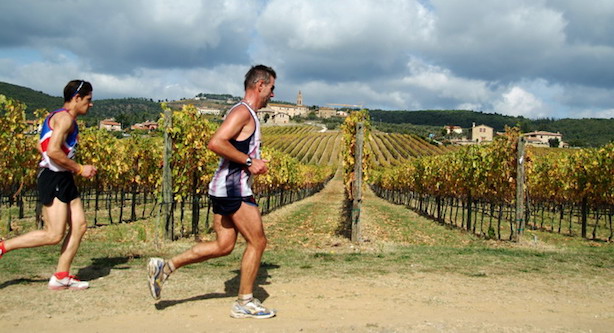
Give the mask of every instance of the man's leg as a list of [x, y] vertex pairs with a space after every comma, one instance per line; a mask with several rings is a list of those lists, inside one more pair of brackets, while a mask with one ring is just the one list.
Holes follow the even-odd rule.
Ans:
[[190, 264], [201, 262], [213, 258], [224, 256], [230, 254], [234, 248], [238, 235], [232, 220], [229, 216], [223, 216], [215, 213], [214, 218], [214, 230], [216, 234], [216, 238], [214, 241], [200, 242], [188, 250], [174, 257], [170, 260], [175, 268], [178, 268]]
[[237, 232], [230, 218], [226, 216], [215, 214], [213, 227], [216, 234], [216, 241], [201, 242], [195, 245], [190, 249], [174, 257], [170, 260], [166, 261], [160, 258], [150, 258], [147, 268], [148, 272], [148, 281], [152, 297], [156, 300], [160, 298], [162, 286], [170, 274], [176, 269], [183, 266], [226, 255], [233, 251], [237, 238]]
[[6, 252], [22, 248], [29, 248], [57, 244], [61, 241], [66, 229], [66, 225], [68, 216], [68, 204], [61, 202], [59, 199], [55, 198], [50, 206], [43, 206], [42, 212], [45, 223], [45, 226], [43, 230], [35, 230], [14, 238], [5, 241]]
[[236, 228], [246, 240], [246, 247], [242, 257], [241, 268], [241, 275], [239, 291], [240, 295], [252, 294], [255, 280], [257, 275], [261, 260], [262, 255], [266, 247], [267, 241], [265, 234], [259, 209], [258, 207], [243, 202], [240, 209], [232, 215], [232, 219]]
[[246, 203], [242, 203], [241, 207], [236, 213], [232, 215], [232, 219], [237, 229], [245, 239], [247, 243], [242, 259], [241, 268], [241, 274], [238, 299], [231, 307], [230, 315], [234, 318], [254, 318], [261, 319], [274, 317], [277, 311], [264, 307], [259, 300], [253, 297], [253, 293], [254, 285], [263, 253], [266, 247], [267, 242], [261, 218], [260, 212], [258, 207]]
[[73, 260], [77, 252], [83, 237], [87, 229], [84, 210], [81, 199], [77, 198], [70, 202], [70, 208], [68, 216], [69, 230], [64, 240], [60, 256], [56, 270], [56, 272], [69, 272]]
[[86, 226], [85, 215], [81, 199], [77, 198], [69, 202], [67, 218], [69, 226], [69, 230], [64, 240], [55, 273], [49, 281], [48, 288], [53, 290], [76, 289], [80, 290], [89, 288], [89, 283], [78, 280], [75, 276], [70, 275], [70, 267], [80, 245], [82, 238], [86, 231]]

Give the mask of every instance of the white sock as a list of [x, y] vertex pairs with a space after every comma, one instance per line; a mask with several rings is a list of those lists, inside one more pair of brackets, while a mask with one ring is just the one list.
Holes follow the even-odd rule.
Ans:
[[252, 300], [253, 298], [253, 293], [249, 293], [251, 294], [245, 294], [241, 295], [241, 293], [238, 297], [238, 299], [241, 304], [245, 304]]

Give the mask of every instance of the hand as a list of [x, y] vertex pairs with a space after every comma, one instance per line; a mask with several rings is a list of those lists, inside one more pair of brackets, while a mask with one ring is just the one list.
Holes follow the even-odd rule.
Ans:
[[264, 174], [268, 172], [268, 166], [265, 164], [269, 162], [269, 160], [257, 159], [252, 159], [252, 164], [248, 169], [249, 172], [254, 175]]
[[95, 166], [91, 165], [83, 165], [83, 169], [80, 175], [86, 178], [91, 178], [95, 176], [97, 172], [97, 170]]

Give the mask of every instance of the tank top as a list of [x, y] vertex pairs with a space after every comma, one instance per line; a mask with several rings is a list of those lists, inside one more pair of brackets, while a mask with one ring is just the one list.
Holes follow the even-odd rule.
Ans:
[[[253, 177], [246, 167], [244, 163], [236, 163], [221, 157], [216, 171], [209, 185], [209, 195], [217, 197], [244, 197], [253, 195], [251, 187], [253, 183]], [[253, 133], [246, 140], [239, 141], [233, 139], [229, 141], [236, 149], [246, 154], [253, 159], [260, 159], [260, 149], [261, 141], [260, 126], [258, 118], [254, 110], [246, 103], [242, 101], [230, 109], [229, 113], [233, 111], [237, 106], [243, 105], [248, 109], [255, 122], [255, 128]]]
[[[69, 171], [69, 170], [62, 167], [55, 163], [47, 154], [47, 150], [50, 139], [53, 132], [50, 123], [51, 118], [56, 114], [60, 112], [69, 112], [65, 108], [61, 108], [50, 113], [45, 119], [42, 125], [39, 142], [42, 154], [42, 158], [39, 164], [40, 167], [49, 169], [56, 172]], [[68, 158], [73, 159], [76, 151], [79, 129], [76, 121], [73, 118], [73, 130], [67, 135], [66, 140], [62, 143], [61, 148]]]

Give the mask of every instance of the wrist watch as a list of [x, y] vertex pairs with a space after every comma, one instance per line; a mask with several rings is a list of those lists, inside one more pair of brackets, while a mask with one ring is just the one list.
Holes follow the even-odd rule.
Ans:
[[249, 167], [252, 165], [252, 161], [251, 157], [248, 156], [248, 157], [245, 162], [245, 164], [248, 168]]

